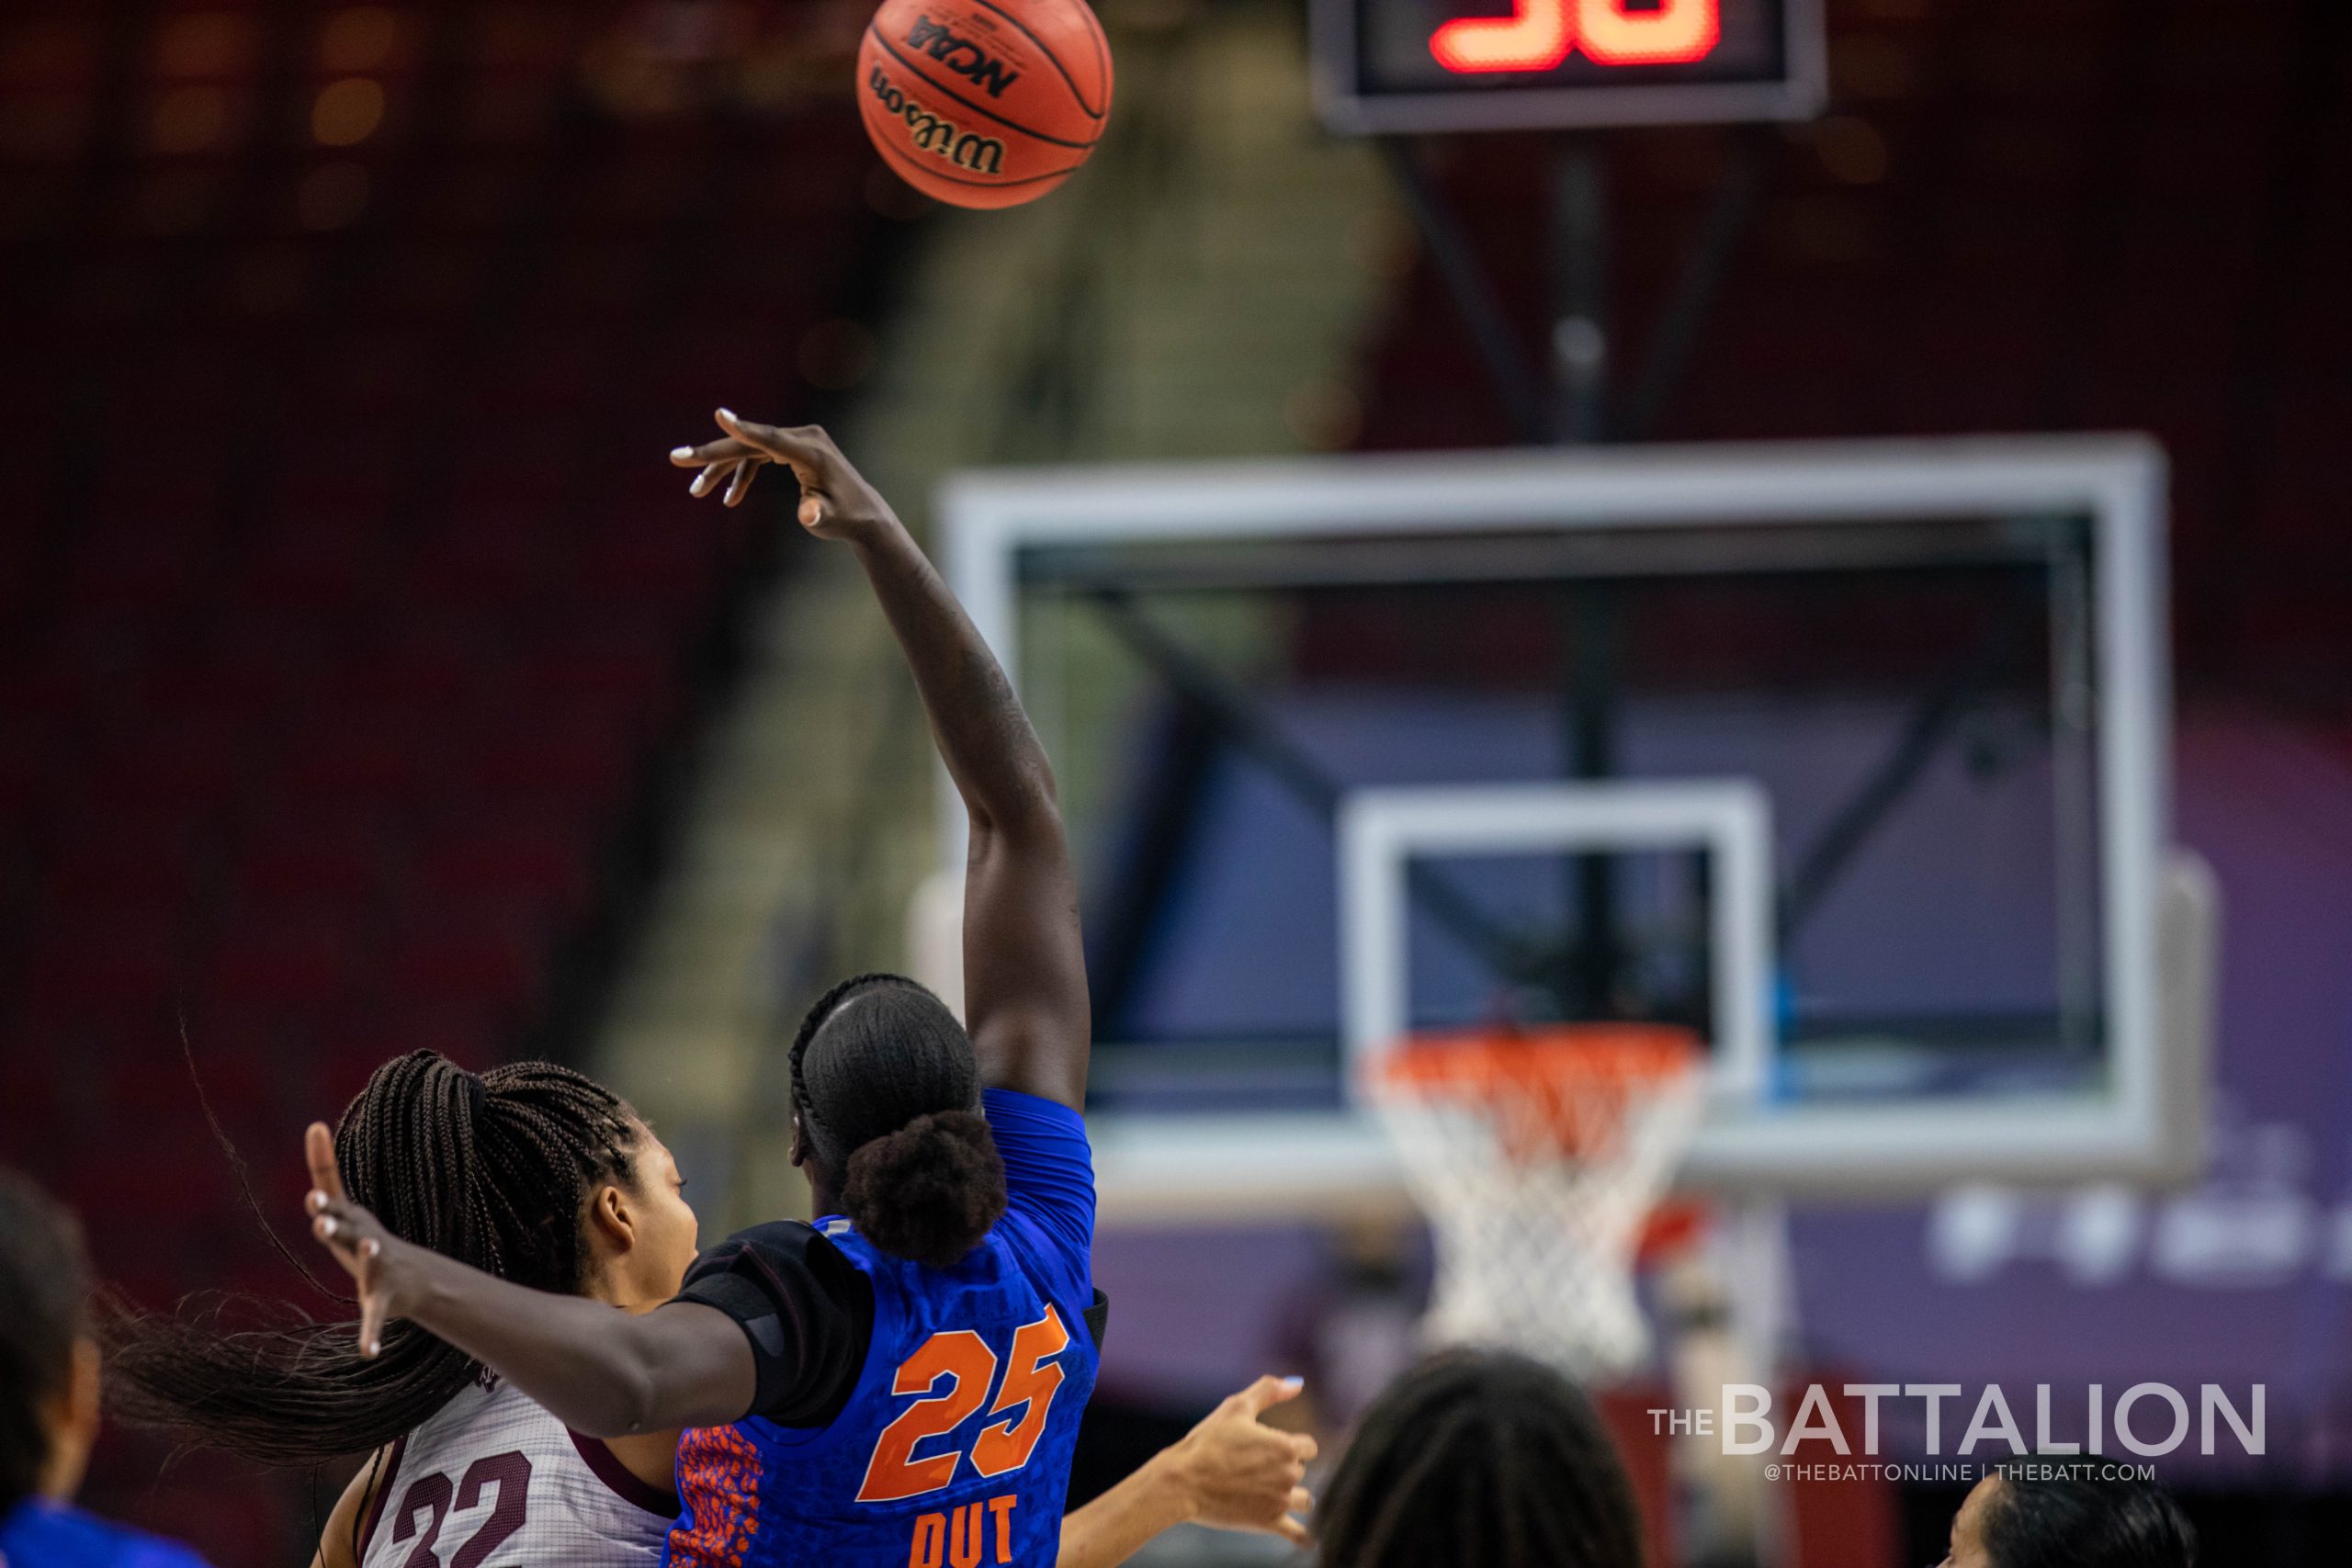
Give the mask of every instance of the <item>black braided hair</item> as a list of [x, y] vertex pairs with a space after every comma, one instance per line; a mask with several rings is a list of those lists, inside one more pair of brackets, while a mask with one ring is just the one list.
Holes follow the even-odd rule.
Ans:
[[89, 1272], [79, 1227], [69, 1213], [24, 1176], [0, 1168], [0, 1518], [38, 1488], [51, 1456], [41, 1406], [58, 1393], [72, 1374], [74, 1345], [88, 1334]]
[[1317, 1519], [1321, 1568], [1430, 1568], [1470, 1562], [1485, 1568], [1642, 1568], [1642, 1535], [1630, 1480], [1590, 1400], [1556, 1371], [1517, 1354], [1480, 1350], [1441, 1352], [1400, 1378], [1367, 1410], [1327, 1490]]
[[2038, 1458], [2004, 1470], [1984, 1515], [1981, 1540], [1994, 1568], [2192, 1568], [2197, 1555], [2195, 1531], [2170, 1495], [2154, 1483], [2103, 1476], [2100, 1466], [2078, 1459]]
[[[382, 1065], [344, 1112], [335, 1134], [338, 1168], [350, 1197], [373, 1212], [393, 1234], [524, 1286], [570, 1294], [582, 1285], [587, 1260], [582, 1226], [589, 1195], [605, 1181], [630, 1184], [642, 1125], [626, 1101], [588, 1077], [558, 1065], [526, 1061], [473, 1074], [435, 1053], [420, 1050]], [[479, 1365], [455, 1348], [404, 1321], [387, 1325], [379, 1357], [359, 1358], [354, 1322], [324, 1323], [243, 1298], [215, 1296], [187, 1301], [175, 1314], [119, 1313], [107, 1324], [110, 1399], [127, 1421], [183, 1430], [195, 1441], [270, 1463], [306, 1464], [375, 1450], [411, 1430], [481, 1374]], [[223, 1328], [223, 1317], [260, 1317], [259, 1326]]]
[[979, 1108], [978, 1070], [971, 1041], [949, 1008], [911, 978], [888, 974], [865, 974], [844, 980], [818, 999], [805, 1017], [790, 1051], [793, 1101], [816, 1185], [838, 1202], [864, 1236], [884, 1252], [944, 1269], [962, 1260], [1002, 1215], [1007, 1201], [1002, 1160]]

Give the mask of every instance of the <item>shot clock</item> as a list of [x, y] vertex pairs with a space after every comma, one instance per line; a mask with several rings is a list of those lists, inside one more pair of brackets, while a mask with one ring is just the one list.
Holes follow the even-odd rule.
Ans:
[[1347, 133], [1445, 131], [1808, 118], [1822, 97], [1822, 32], [1817, 0], [1311, 0], [1317, 102], [1331, 129]]

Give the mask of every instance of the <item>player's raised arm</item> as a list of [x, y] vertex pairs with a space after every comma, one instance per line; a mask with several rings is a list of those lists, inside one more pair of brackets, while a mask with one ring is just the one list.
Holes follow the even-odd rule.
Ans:
[[854, 547], [911, 668], [936, 743], [967, 807], [970, 827], [964, 925], [965, 1015], [985, 1082], [1078, 1107], [1082, 1104], [1090, 1044], [1090, 1015], [1075, 884], [1047, 759], [997, 660], [894, 512], [819, 428], [782, 429], [743, 422], [720, 410], [724, 440], [673, 453], [674, 463], [703, 469], [693, 489], [701, 495], [725, 484], [728, 504], [740, 502], [760, 467], [770, 460], [790, 466], [803, 487], [798, 519], [812, 534]]

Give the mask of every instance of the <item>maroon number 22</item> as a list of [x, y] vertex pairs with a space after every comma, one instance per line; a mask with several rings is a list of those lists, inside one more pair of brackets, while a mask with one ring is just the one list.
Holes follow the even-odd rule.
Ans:
[[495, 1484], [498, 1495], [490, 1517], [449, 1562], [448, 1568], [480, 1568], [494, 1549], [525, 1527], [531, 1464], [522, 1452], [506, 1452], [475, 1461], [454, 1491], [446, 1474], [428, 1474], [413, 1483], [402, 1497], [393, 1538], [397, 1545], [418, 1535], [417, 1516], [421, 1511], [430, 1516], [413, 1551], [403, 1562], [402, 1568], [442, 1568], [435, 1548], [447, 1514], [478, 1506], [487, 1487]]

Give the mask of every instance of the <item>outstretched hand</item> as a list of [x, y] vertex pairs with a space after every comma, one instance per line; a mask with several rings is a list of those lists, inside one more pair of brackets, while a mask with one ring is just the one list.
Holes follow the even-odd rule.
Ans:
[[390, 1235], [372, 1213], [348, 1200], [337, 1168], [332, 1132], [322, 1123], [313, 1122], [305, 1133], [305, 1151], [313, 1187], [305, 1200], [314, 1235], [355, 1279], [361, 1313], [358, 1347], [362, 1357], [372, 1358], [380, 1352], [384, 1325], [393, 1316], [401, 1315], [403, 1270], [398, 1255], [405, 1246]]
[[1302, 1380], [1266, 1376], [1225, 1400], [1170, 1451], [1191, 1494], [1197, 1522], [1223, 1528], [1272, 1533], [1304, 1548], [1312, 1540], [1300, 1516], [1311, 1511], [1314, 1499], [1304, 1484], [1306, 1465], [1315, 1458], [1317, 1447], [1313, 1437], [1279, 1430], [1259, 1419], [1268, 1408], [1298, 1397], [1303, 1391]]
[[758, 471], [772, 461], [790, 467], [802, 489], [797, 519], [810, 533], [829, 539], [852, 539], [892, 514], [887, 503], [855, 469], [820, 426], [776, 427], [741, 420], [729, 411], [720, 408], [714, 416], [726, 438], [695, 446], [679, 446], [669, 454], [674, 466], [701, 469], [690, 486], [690, 493], [699, 498], [724, 488], [723, 504], [735, 507], [747, 496]]

